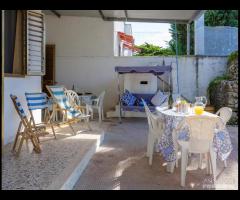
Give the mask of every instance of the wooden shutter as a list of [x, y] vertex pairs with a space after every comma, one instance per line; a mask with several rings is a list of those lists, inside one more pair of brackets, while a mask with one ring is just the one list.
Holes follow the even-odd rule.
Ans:
[[26, 11], [26, 41], [27, 45], [26, 52], [26, 70], [27, 70], [26, 74], [29, 75], [45, 75], [45, 23], [44, 16], [45, 15], [40, 12], [34, 11], [27, 10], [29, 11]]

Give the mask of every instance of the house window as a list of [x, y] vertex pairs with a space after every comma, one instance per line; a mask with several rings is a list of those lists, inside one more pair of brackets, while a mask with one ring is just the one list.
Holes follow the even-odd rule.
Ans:
[[44, 17], [42, 13], [36, 11], [10, 10], [5, 10], [4, 13], [4, 68], [5, 76], [13, 76], [36, 75], [45, 75], [45, 52]]

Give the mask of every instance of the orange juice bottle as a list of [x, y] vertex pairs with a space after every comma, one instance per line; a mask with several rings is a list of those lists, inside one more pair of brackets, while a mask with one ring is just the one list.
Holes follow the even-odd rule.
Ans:
[[204, 109], [203, 106], [195, 106], [194, 108], [195, 114], [199, 115], [203, 114]]

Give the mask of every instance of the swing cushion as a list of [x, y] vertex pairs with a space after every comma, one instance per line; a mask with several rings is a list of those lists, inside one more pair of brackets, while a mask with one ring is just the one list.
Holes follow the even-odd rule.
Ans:
[[159, 90], [153, 97], [151, 100], [151, 103], [155, 106], [160, 106], [167, 100], [168, 96], [169, 95], [164, 94], [163, 92]]
[[132, 106], [134, 105], [137, 98], [131, 93], [127, 90], [125, 90], [125, 91], [121, 98], [121, 103], [122, 101], [123, 105]]

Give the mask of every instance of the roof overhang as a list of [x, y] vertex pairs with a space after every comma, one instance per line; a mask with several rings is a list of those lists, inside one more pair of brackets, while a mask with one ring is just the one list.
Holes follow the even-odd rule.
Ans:
[[92, 17], [96, 17], [101, 18], [105, 21], [120, 21], [137, 22], [141, 22], [164, 23], [174, 23], [185, 24], [190, 23], [195, 20], [199, 18], [204, 12], [204, 10], [51, 10], [47, 10], [46, 9], [45, 14], [54, 14], [58, 16], [58, 17], [65, 16], [69, 16]]

